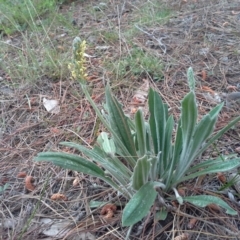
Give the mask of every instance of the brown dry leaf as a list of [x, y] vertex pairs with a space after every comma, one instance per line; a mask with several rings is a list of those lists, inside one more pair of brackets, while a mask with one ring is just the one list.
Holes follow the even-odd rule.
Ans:
[[194, 218], [192, 218], [189, 222], [187, 226], [188, 229], [193, 229], [196, 224], [196, 223], [198, 220]]
[[235, 152], [240, 153], [240, 147], [236, 147], [238, 148], [235, 148]]
[[51, 129], [50, 127], [50, 132], [56, 134], [60, 133], [60, 130], [56, 128], [52, 127]]
[[135, 93], [132, 99], [132, 104], [136, 105], [140, 105], [145, 103], [147, 99], [149, 89], [150, 85], [149, 87], [149, 81], [147, 79], [143, 79], [144, 83], [141, 85], [139, 89], [135, 91]]
[[102, 216], [103, 214], [105, 219], [109, 219], [113, 217], [115, 212], [116, 212], [117, 208], [116, 205], [112, 204], [106, 204], [102, 209], [100, 214], [101, 214]]
[[202, 90], [209, 92], [213, 94], [215, 94], [215, 91], [210, 88], [211, 87], [206, 86], [202, 86]]
[[189, 238], [189, 234], [188, 233], [184, 233], [174, 238], [174, 240], [188, 240]]
[[185, 190], [182, 186], [181, 188], [178, 188], [177, 190], [180, 196], [185, 196]]
[[234, 86], [230, 85], [225, 88], [229, 91], [233, 91], [236, 92], [237, 90], [237, 86]]
[[218, 213], [222, 210], [221, 209], [218, 205], [214, 204], [209, 204], [207, 207], [211, 210], [215, 212], [219, 212]]
[[32, 176], [26, 176], [25, 181], [25, 186], [27, 190], [32, 191], [35, 189], [35, 186], [33, 185], [34, 179]]
[[0, 184], [4, 184], [3, 185], [7, 183], [9, 180], [7, 177], [4, 177], [0, 178]]
[[179, 203], [178, 202], [174, 200], [175, 201], [171, 201], [171, 202], [173, 206], [173, 207], [178, 208], [179, 207]]
[[132, 114], [135, 114], [137, 112], [137, 108], [132, 108], [131, 111]]
[[202, 80], [205, 81], [206, 81], [207, 77], [207, 72], [204, 70], [203, 69], [201, 73], [202, 77]]
[[76, 177], [73, 182], [73, 186], [75, 187], [79, 185], [80, 181], [79, 177]]
[[93, 81], [102, 80], [100, 79], [102, 78], [97, 75], [90, 75], [92, 76], [87, 76], [86, 79], [88, 81], [92, 81], [95, 80]]
[[27, 173], [25, 172], [20, 172], [17, 174], [17, 178], [25, 178], [27, 175]]
[[227, 182], [227, 178], [226, 177], [223, 173], [219, 172], [218, 174], [217, 172], [217, 177], [220, 182], [222, 183], [226, 183]]
[[59, 51], [64, 52], [65, 50], [64, 46], [60, 45], [58, 45], [57, 48]]
[[68, 200], [66, 196], [64, 194], [56, 193], [57, 194], [53, 194], [51, 197], [51, 200], [55, 200], [53, 201], [60, 200], [67, 201]]

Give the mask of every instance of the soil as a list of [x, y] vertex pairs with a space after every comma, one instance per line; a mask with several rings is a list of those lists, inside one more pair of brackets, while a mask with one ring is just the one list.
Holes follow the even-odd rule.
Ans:
[[[121, 226], [122, 207], [118, 206], [115, 215], [108, 220], [100, 213], [101, 208], [90, 208], [90, 201], [120, 202], [117, 193], [100, 180], [74, 171], [64, 170], [49, 163], [38, 163], [33, 160], [37, 153], [48, 150], [74, 152], [58, 144], [63, 141], [73, 141], [89, 146], [93, 145], [101, 128], [96, 115], [82, 93], [79, 84], [68, 77], [54, 79], [46, 75], [29, 85], [20, 80], [18, 87], [13, 87], [12, 80], [4, 69], [0, 69], [1, 118], [2, 122], [0, 129], [0, 186], [9, 185], [5, 191], [0, 192], [0, 214], [2, 221], [0, 228], [0, 239], [125, 239], [129, 229]], [[169, 106], [176, 119], [178, 119], [181, 100], [188, 91], [187, 70], [191, 66], [194, 70], [196, 81], [196, 93], [201, 117], [220, 101], [226, 101], [223, 96], [240, 91], [240, 4], [238, 0], [214, 0], [162, 1], [162, 6], [172, 10], [173, 14], [163, 22], [146, 24], [137, 24], [137, 30], [130, 43], [127, 43], [123, 33], [128, 31], [132, 26], [136, 11], [147, 4], [143, 0], [121, 1], [108, 1], [104, 9], [104, 14], [95, 7], [103, 6], [100, 0], [65, 3], [60, 10], [63, 16], [71, 12], [73, 17], [72, 23], [82, 39], [86, 39], [87, 43], [89, 87], [94, 100], [101, 108], [104, 102], [104, 85], [109, 81], [114, 93], [124, 107], [126, 113], [131, 115], [130, 105], [135, 91], [141, 87], [147, 78], [151, 87], [158, 90], [164, 100]], [[239, 231], [240, 223], [238, 217], [228, 215], [222, 210], [210, 206], [206, 208], [198, 208], [185, 204], [170, 212], [166, 220], [158, 221], [153, 219], [154, 207], [147, 218], [133, 227], [129, 239], [201, 239], [240, 239]], [[163, 67], [161, 78], [156, 80], [151, 73], [144, 72], [138, 75], [128, 73], [120, 79], [116, 78], [115, 72], [108, 69], [104, 65], [106, 61], [116, 62], [120, 55], [127, 54], [131, 46], [136, 46], [162, 60]], [[207, 151], [202, 158], [215, 157], [221, 153], [226, 155], [240, 152], [239, 125], [237, 125], [219, 140], [217, 145]], [[222, 184], [216, 176], [207, 176], [203, 178], [187, 182], [184, 187], [186, 195], [207, 194], [220, 188]], [[64, 234], [54, 237], [48, 237], [44, 232], [45, 226], [39, 224], [42, 218], [58, 219], [69, 223]], [[224, 106], [216, 126], [217, 131], [239, 114], [238, 103], [233, 106]], [[60, 104], [60, 114], [54, 114], [47, 112], [42, 103], [44, 97], [48, 99], [57, 99]], [[238, 196], [233, 202], [231, 195], [237, 189], [231, 188], [221, 193], [220, 197], [239, 213]], [[119, 29], [118, 41], [106, 39], [103, 32]], [[70, 49], [72, 36], [65, 36], [61, 43], [64, 49]], [[58, 201], [51, 200], [52, 194], [60, 193], [64, 196]], [[12, 40], [21, 45], [21, 37], [16, 34]], [[25, 175], [31, 176], [29, 184], [34, 186], [27, 187]], [[188, 222], [192, 219], [198, 220], [193, 226]], [[94, 15], [90, 10], [95, 6]], [[103, 50], [96, 50], [101, 45]]]

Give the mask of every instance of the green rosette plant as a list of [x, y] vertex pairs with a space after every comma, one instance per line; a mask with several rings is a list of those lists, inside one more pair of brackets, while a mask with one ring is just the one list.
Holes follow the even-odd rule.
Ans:
[[108, 132], [102, 132], [97, 139], [97, 144], [91, 149], [82, 145], [71, 142], [63, 142], [59, 144], [77, 149], [84, 157], [74, 154], [55, 152], [43, 152], [38, 154], [35, 161], [48, 161], [63, 168], [78, 171], [101, 179], [107, 183], [120, 194], [125, 197], [128, 201], [123, 211], [122, 220], [123, 226], [131, 226], [147, 215], [153, 203], [161, 198], [161, 203], [164, 208], [168, 199], [165, 198], [165, 193], [171, 194], [177, 199], [179, 203], [188, 202], [198, 206], [204, 207], [209, 204], [214, 203], [224, 208], [228, 214], [234, 215], [238, 213], [220, 198], [209, 195], [180, 197], [176, 189], [179, 184], [202, 175], [228, 171], [240, 165], [240, 158], [233, 158], [226, 156], [220, 156], [215, 159], [204, 160], [194, 166], [193, 161], [200, 157], [205, 150], [240, 120], [239, 116], [217, 132], [213, 133], [218, 116], [223, 106], [223, 102], [215, 107], [198, 121], [198, 113], [195, 92], [195, 81], [192, 68], [189, 68], [187, 73], [190, 90], [181, 103], [181, 114], [179, 120], [175, 122], [173, 116], [168, 114], [168, 107], [162, 100], [158, 93], [151, 88], [148, 95], [149, 118], [145, 120], [141, 108], [136, 112], [133, 120], [124, 114], [121, 105], [112, 94], [109, 85], [106, 86], [106, 110], [100, 111], [90, 96], [85, 79], [86, 73], [84, 54], [86, 43], [77, 38], [73, 42], [73, 62], [69, 65], [73, 78], [78, 80], [86, 97], [91, 104], [97, 115]]

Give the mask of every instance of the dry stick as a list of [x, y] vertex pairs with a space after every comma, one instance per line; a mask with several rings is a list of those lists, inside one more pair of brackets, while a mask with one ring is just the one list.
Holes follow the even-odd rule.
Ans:
[[[225, 231], [234, 236], [236, 236], [240, 235], [240, 231], [234, 232], [233, 232], [230, 230], [224, 227], [208, 221], [203, 219], [199, 217], [194, 217], [195, 218], [200, 221], [207, 223], [211, 225], [216, 226], [220, 228]], [[193, 216], [190, 215], [174, 209], [172, 210], [176, 212], [176, 213], [181, 215], [182, 216], [189, 217], [187, 218], [192, 218]]]
[[162, 40], [168, 38], [166, 37], [156, 38], [154, 35], [154, 33], [150, 33], [144, 30], [137, 25], [135, 23], [135, 27], [139, 30], [147, 35], [153, 39], [157, 42], [158, 42], [158, 43], [164, 54], [166, 54], [167, 49], [166, 45], [162, 43]]

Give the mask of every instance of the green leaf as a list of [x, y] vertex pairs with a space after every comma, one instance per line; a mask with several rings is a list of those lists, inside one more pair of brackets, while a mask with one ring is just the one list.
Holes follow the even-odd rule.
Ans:
[[123, 164], [118, 158], [114, 157], [114, 159], [111, 158], [98, 147], [94, 147], [94, 149], [92, 150], [78, 144], [71, 142], [62, 142], [59, 144], [66, 146], [74, 148], [81, 152], [91, 159], [92, 159], [98, 163], [110, 172], [112, 171], [114, 177], [117, 173], [117, 175], [121, 175], [128, 179], [132, 176], [132, 171]]
[[89, 207], [92, 208], [97, 208], [102, 207], [110, 202], [98, 201], [91, 200], [89, 203]]
[[222, 129], [219, 131], [205, 143], [203, 147], [198, 151], [197, 155], [199, 155], [205, 151], [209, 146], [217, 140], [226, 132], [233, 127], [236, 123], [240, 121], [240, 116], [238, 117], [237, 117], [229, 123]]
[[200, 207], [205, 207], [209, 205], [210, 204], [214, 204], [218, 205], [223, 208], [225, 208], [227, 213], [231, 215], [237, 215], [237, 212], [231, 208], [228, 204], [221, 199], [215, 196], [205, 195], [197, 195], [199, 196], [195, 196], [183, 197], [183, 200], [193, 204], [194, 205]]
[[146, 130], [145, 123], [142, 112], [141, 110], [138, 110], [135, 115], [135, 119], [136, 133], [137, 140], [139, 152], [140, 153], [140, 157], [144, 156], [146, 153], [147, 148], [146, 139]]
[[154, 188], [154, 182], [148, 182], [139, 189], [139, 190], [126, 205], [123, 211], [122, 220], [122, 225], [125, 226], [130, 226], [138, 222], [139, 221], [148, 214], [149, 210], [153, 204], [156, 198], [157, 194], [157, 193]]
[[103, 150], [96, 146], [94, 149], [89, 149], [81, 145], [71, 142], [62, 142], [59, 144], [66, 146], [74, 148], [81, 152], [89, 158], [94, 161], [101, 165], [104, 169], [108, 171], [108, 172], [114, 180], [118, 183], [119, 187], [124, 190], [124, 192], [118, 188], [118, 192], [119, 191], [124, 194], [127, 198], [132, 195], [133, 195], [133, 192], [129, 188], [128, 191], [126, 186], [130, 183], [130, 180], [132, 176], [132, 172], [128, 167], [123, 164], [119, 158], [110, 154], [106, 154]]
[[162, 171], [166, 171], [169, 170], [169, 167], [171, 163], [172, 155], [172, 137], [174, 125], [174, 121], [173, 116], [170, 116], [167, 121], [166, 123], [165, 140], [164, 149], [162, 151], [162, 161], [165, 163], [163, 164], [164, 170]]
[[105, 132], [100, 132], [102, 133], [98, 136], [97, 141], [101, 148], [108, 154], [110, 154], [115, 155], [116, 151], [115, 145], [113, 140], [111, 139], [109, 139], [109, 134]]
[[[93, 108], [96, 113], [96, 114], [102, 123], [109, 132], [110, 132], [114, 139], [114, 141], [118, 151], [116, 152], [120, 152], [125, 156], [125, 160], [133, 167], [135, 166], [135, 164], [137, 157], [136, 155], [131, 155], [128, 150], [128, 149], [125, 145], [125, 144], [120, 137], [118, 132], [115, 132], [116, 129], [113, 129], [111, 123], [110, 125], [110, 120], [111, 116], [105, 114], [100, 111], [95, 103], [92, 99], [88, 91], [87, 86], [87, 85], [80, 82], [82, 89], [87, 99]], [[107, 91], [108, 89], [108, 93], [111, 103], [111, 93], [110, 88], [111, 87], [107, 86], [106, 93], [106, 99], [107, 97]], [[126, 118], [128, 123], [130, 122], [129, 118], [125, 117]], [[114, 108], [114, 103], [112, 107]]]
[[223, 106], [223, 104], [220, 104], [213, 109], [201, 119], [201, 120], [197, 125], [194, 132], [193, 141], [190, 152], [190, 157], [191, 155], [194, 159], [195, 158], [197, 153], [198, 153], [199, 148], [203, 146], [203, 145], [207, 140], [212, 133], [214, 129], [217, 119], [218, 115], [221, 110]]
[[189, 67], [187, 73], [188, 84], [191, 91], [195, 92], [195, 82], [194, 73], [192, 67]]
[[159, 178], [158, 173], [158, 157], [153, 157], [148, 160], [150, 164], [150, 169], [149, 173], [150, 179], [153, 181], [155, 181]]
[[196, 124], [197, 118], [197, 108], [195, 96], [193, 92], [189, 92], [184, 98], [182, 102], [182, 106], [181, 119], [180, 121], [182, 130], [182, 145], [183, 143], [181, 155], [176, 170], [176, 179], [180, 179], [187, 169], [187, 164], [189, 167], [190, 161], [192, 156], [189, 156], [189, 147], [191, 146]]
[[165, 220], [166, 220], [168, 213], [168, 212], [165, 207], [161, 208], [159, 212], [158, 210], [155, 215], [156, 216], [154, 216], [156, 221]]
[[[130, 128], [128, 124], [128, 121], [122, 109], [122, 107], [114, 96], [112, 96], [109, 85], [106, 88], [106, 99], [109, 117], [109, 121], [111, 126], [112, 131], [117, 135], [118, 139], [116, 139], [115, 140], [115, 135], [113, 135], [115, 142], [118, 146], [118, 147], [122, 147], [118, 140], [119, 138], [124, 147], [128, 150], [128, 154], [125, 155], [125, 159], [128, 160], [132, 167], [134, 167], [136, 162], [132, 162], [132, 158], [133, 158], [137, 159], [137, 155], [135, 146]], [[127, 156], [131, 156], [129, 158]]]
[[149, 173], [150, 169], [150, 163], [147, 156], [141, 157], [143, 158], [138, 159], [137, 163], [134, 169], [132, 181], [132, 185], [135, 190], [139, 190], [148, 180]]
[[217, 157], [216, 159], [212, 159], [206, 160], [203, 161], [198, 164], [195, 165], [188, 169], [187, 174], [191, 174], [195, 172], [200, 170], [201, 169], [209, 167], [213, 165], [217, 165], [216, 164], [224, 162], [227, 158], [226, 158], [222, 156], [223, 157]]
[[149, 122], [153, 143], [154, 149], [156, 156], [161, 150], [162, 152], [164, 144], [165, 136], [165, 129], [167, 118], [168, 111], [167, 107], [163, 102], [161, 98], [158, 93], [150, 89], [148, 98], [150, 117]]
[[[168, 172], [166, 170], [164, 177], [165, 178], [167, 178], [166, 182], [165, 182], [168, 190], [172, 188], [172, 185], [174, 185], [176, 174], [175, 170], [180, 158], [183, 146], [183, 140], [182, 133], [181, 122], [179, 121], [178, 123], [175, 142], [173, 149], [173, 156], [171, 161], [169, 162], [171, 163], [169, 167]], [[160, 173], [161, 174], [160, 176], [162, 177], [161, 171]]]
[[192, 137], [194, 132], [197, 119], [197, 113], [198, 115], [196, 101], [195, 96], [193, 92], [189, 92], [184, 98], [182, 102], [181, 121], [182, 132], [183, 138], [183, 143], [188, 149], [188, 145]]
[[95, 164], [88, 160], [76, 155], [66, 153], [52, 152], [43, 152], [38, 154], [36, 158], [33, 159], [36, 161], [45, 161], [52, 162], [52, 163], [65, 169], [69, 169], [87, 174], [92, 176], [97, 177], [105, 181], [111, 185], [114, 188], [118, 190], [119, 188], [112, 180], [105, 176], [104, 171]]
[[[218, 162], [214, 163], [210, 166], [205, 169], [201, 170], [200, 170], [197, 172], [189, 175], [182, 178], [181, 178], [179, 182], [185, 181], [202, 175], [209, 174], [213, 173], [222, 172], [228, 171], [232, 169], [236, 169], [240, 164], [240, 158], [235, 158], [237, 159], [232, 159], [226, 162]], [[191, 171], [191, 170], [192, 169], [188, 170]]]
[[0, 186], [0, 194], [2, 194], [10, 185], [11, 184], [7, 183], [2, 186]]
[[101, 169], [95, 164], [79, 156], [71, 154], [66, 153], [52, 152], [43, 152], [38, 154], [36, 158], [33, 160], [40, 161], [46, 161], [51, 162], [66, 169], [70, 169], [74, 170], [99, 177], [104, 177], [104, 173], [102, 169]]

